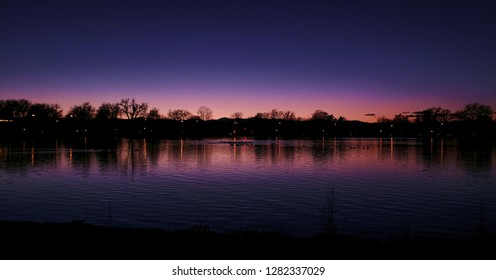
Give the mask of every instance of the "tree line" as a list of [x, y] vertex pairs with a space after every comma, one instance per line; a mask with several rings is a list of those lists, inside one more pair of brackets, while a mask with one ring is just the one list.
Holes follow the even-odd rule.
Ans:
[[[170, 109], [166, 115], [160, 114], [159, 109], [153, 106], [149, 111], [148, 103], [144, 102], [140, 103], [133, 99], [123, 99], [119, 102], [115, 103], [102, 103], [98, 108], [87, 102], [77, 105], [72, 106], [64, 116], [59, 104], [33, 103], [25, 99], [11, 99], [7, 100], [0, 100], [0, 119], [5, 120], [13, 120], [25, 118], [50, 119], [71, 118], [83, 120], [100, 119], [117, 119], [121, 118], [130, 119], [142, 118], [155, 119], [168, 119], [182, 121], [192, 119], [196, 119], [205, 121], [213, 119], [213, 112], [208, 106], [200, 106], [195, 115], [186, 109]], [[258, 113], [253, 117], [264, 119], [274, 119], [297, 120], [302, 118], [297, 118], [294, 111], [283, 111], [275, 109], [269, 112]], [[233, 112], [230, 117], [233, 119], [241, 119], [245, 115], [241, 112]], [[320, 118], [322, 111], [317, 110], [313, 117]]]
[[[140, 103], [133, 99], [123, 99], [119, 102], [115, 103], [103, 103], [97, 108], [87, 102], [77, 105], [72, 106], [64, 116], [59, 104], [33, 103], [25, 99], [9, 99], [7, 100], [0, 100], [0, 119], [5, 120], [13, 120], [25, 118], [48, 119], [73, 118], [82, 120], [101, 119], [117, 119], [121, 118], [132, 119], [140, 118], [159, 119], [168, 119], [182, 121], [193, 119], [201, 120], [205, 121], [213, 119], [213, 112], [208, 106], [200, 106], [195, 115], [185, 109], [170, 109], [166, 115], [160, 114], [159, 109], [153, 106], [149, 111], [148, 103], [144, 102]], [[377, 123], [393, 123], [416, 122], [421, 123], [442, 122], [447, 123], [451, 121], [490, 121], [494, 112], [490, 106], [477, 103], [466, 104], [463, 109], [455, 112], [445, 108], [437, 107], [432, 107], [422, 111], [414, 112], [410, 114], [401, 113], [396, 115], [392, 118], [388, 118], [381, 116], [377, 118]], [[339, 121], [347, 120], [343, 117], [335, 118], [334, 115], [322, 110], [317, 110], [308, 118], [297, 117], [294, 111], [273, 109], [269, 112], [260, 112], [255, 114], [252, 118], [261, 119], [302, 120], [319, 120]], [[241, 112], [235, 112], [231, 114], [230, 118], [235, 119], [242, 119], [245, 115]]]
[[154, 107], [150, 109], [146, 102], [138, 102], [134, 99], [124, 99], [116, 103], [104, 103], [96, 108], [88, 102], [72, 106], [65, 115], [58, 104], [33, 103], [24, 99], [0, 100], [0, 137], [30, 137], [35, 139], [39, 137], [62, 137], [79, 139], [83, 137], [97, 138], [108, 137], [169, 137], [173, 138], [194, 137], [224, 137], [228, 136], [269, 137], [417, 137], [475, 137], [496, 139], [496, 123], [492, 117], [494, 112], [490, 106], [477, 103], [466, 104], [463, 109], [454, 112], [440, 107], [432, 107], [418, 112], [398, 114], [392, 118], [378, 117], [376, 122], [371, 123], [349, 120], [341, 116], [337, 117], [323, 110], [317, 110], [308, 118], [297, 117], [294, 111], [274, 109], [268, 112], [261, 112], [246, 118], [242, 112], [234, 112], [230, 117], [214, 120], [212, 110], [206, 106], [200, 106], [195, 114], [183, 109], [170, 110], [164, 115], [160, 114], [159, 109]]
[[464, 106], [465, 107], [461, 110], [453, 112], [448, 109], [440, 107], [432, 107], [422, 111], [418, 111], [411, 114], [397, 114], [391, 119], [384, 117], [379, 117], [376, 121], [382, 123], [386, 122], [395, 123], [410, 122], [412, 121], [420, 123], [432, 123], [436, 122], [443, 123], [447, 123], [453, 121], [492, 121], [492, 115], [495, 113], [490, 106], [477, 103], [472, 103]]

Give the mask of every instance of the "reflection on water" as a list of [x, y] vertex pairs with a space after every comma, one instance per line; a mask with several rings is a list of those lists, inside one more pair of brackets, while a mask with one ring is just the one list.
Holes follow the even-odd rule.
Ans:
[[[197, 224], [208, 224], [216, 229], [255, 227], [275, 227], [297, 235], [310, 235], [319, 232], [322, 228], [319, 209], [325, 201], [327, 192], [334, 191], [340, 211], [336, 215], [341, 231], [360, 234], [400, 234], [407, 229], [421, 233], [451, 235], [468, 235], [477, 233], [482, 214], [488, 231], [496, 228], [496, 203], [495, 144], [466, 143], [439, 139], [424, 140], [410, 139], [326, 139], [314, 140], [268, 140], [236, 139], [172, 140], [126, 139], [102, 146], [90, 144], [86, 138], [78, 145], [68, 145], [59, 141], [42, 145], [26, 143], [0, 144], [0, 220], [70, 221], [74, 219], [84, 219], [88, 222], [109, 225], [109, 211], [112, 212], [112, 226], [121, 226], [176, 228]], [[484, 206], [481, 214], [481, 202]]]

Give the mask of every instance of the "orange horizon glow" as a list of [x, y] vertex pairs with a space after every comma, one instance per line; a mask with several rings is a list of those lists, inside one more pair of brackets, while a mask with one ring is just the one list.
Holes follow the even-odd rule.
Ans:
[[[54, 91], [50, 94], [45, 93], [41, 94], [37, 93], [25, 94], [16, 92], [9, 94], [0, 93], [0, 99], [26, 99], [34, 103], [56, 103], [60, 105], [64, 115], [69, 111], [72, 106], [79, 105], [85, 102], [90, 102], [96, 109], [103, 103], [115, 103], [125, 98], [134, 98], [138, 102], [147, 102], [150, 109], [154, 107], [158, 108], [161, 115], [166, 116], [170, 109], [185, 109], [195, 115], [200, 106], [208, 106], [213, 112], [213, 119], [229, 117], [235, 112], [243, 112], [243, 118], [249, 118], [260, 112], [269, 112], [273, 109], [295, 111], [296, 117], [309, 118], [315, 110], [322, 110], [332, 114], [337, 118], [342, 116], [349, 120], [356, 120], [366, 122], [376, 122], [378, 117], [392, 118], [398, 114], [406, 114], [424, 110], [433, 107], [441, 107], [449, 109], [453, 112], [463, 109], [464, 105], [477, 102], [496, 108], [496, 100], [471, 100], [460, 93], [450, 99], [438, 98], [434, 95], [429, 98], [422, 97], [418, 98], [413, 97], [407, 98], [393, 95], [388, 97], [370, 94], [369, 95], [352, 92], [340, 96], [336, 94], [293, 93], [285, 95], [280, 93], [267, 93], [254, 95], [247, 91], [230, 94], [226, 92], [213, 92], [203, 91], [200, 95], [192, 90], [179, 91], [174, 94], [162, 94], [155, 92], [138, 94], [134, 91], [108, 91], [104, 94], [99, 94], [95, 91], [62, 93]], [[367, 114], [375, 114], [375, 116], [367, 116]]]

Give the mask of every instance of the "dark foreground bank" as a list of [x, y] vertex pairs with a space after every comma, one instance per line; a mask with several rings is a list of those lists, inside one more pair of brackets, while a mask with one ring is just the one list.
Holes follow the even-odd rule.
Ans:
[[205, 225], [182, 230], [167, 231], [158, 229], [112, 228], [88, 224], [83, 222], [61, 223], [13, 222], [0, 222], [0, 229], [2, 240], [1, 259], [496, 259], [496, 236], [486, 236], [461, 240], [412, 237], [393, 238], [386, 240], [374, 240], [338, 235], [323, 235], [311, 238], [295, 238], [279, 232], [266, 230], [241, 230], [224, 233], [213, 232]]

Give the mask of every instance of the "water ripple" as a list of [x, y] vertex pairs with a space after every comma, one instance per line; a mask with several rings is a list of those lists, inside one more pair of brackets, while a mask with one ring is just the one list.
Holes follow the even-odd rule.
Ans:
[[[297, 235], [312, 235], [322, 230], [322, 211], [326, 206], [326, 195], [333, 192], [338, 210], [336, 220], [343, 231], [356, 233], [375, 232], [402, 234], [407, 230], [447, 235], [473, 233], [479, 225], [481, 215], [492, 221], [496, 215], [496, 191], [495, 152], [493, 146], [464, 150], [455, 142], [434, 143], [432, 147], [416, 139], [325, 139], [321, 141], [297, 140], [236, 140], [230, 139], [155, 141], [149, 144], [144, 139], [133, 142], [124, 140], [113, 149], [74, 149], [62, 146], [51, 148], [7, 149], [0, 164], [0, 219], [69, 221], [78, 218], [91, 222], [107, 225], [111, 216], [113, 225], [145, 227], [176, 227], [204, 224], [219, 229], [274, 226]], [[487, 230], [496, 230], [496, 224], [486, 223]]]

